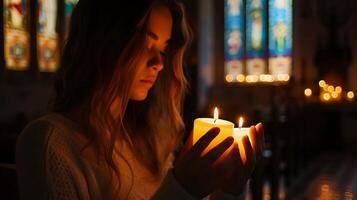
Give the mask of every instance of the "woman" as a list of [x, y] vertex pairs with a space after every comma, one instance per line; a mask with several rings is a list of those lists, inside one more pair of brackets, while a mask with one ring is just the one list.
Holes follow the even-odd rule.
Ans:
[[219, 163], [214, 162], [233, 144], [233, 138], [228, 138], [207, 154], [201, 156], [202, 151], [219, 132], [217, 128], [211, 130], [193, 146], [187, 143], [172, 167], [173, 154], [181, 140], [184, 127], [180, 114], [183, 95], [186, 88], [186, 81], [183, 74], [182, 62], [185, 49], [189, 40], [189, 34], [181, 4], [173, 0], [135, 0], [127, 1], [107, 0], [98, 5], [96, 0], [80, 0], [73, 12], [71, 28], [62, 58], [62, 65], [55, 84], [57, 95], [55, 99], [53, 111], [28, 125], [19, 138], [17, 149], [17, 165], [21, 197], [32, 199], [183, 199], [202, 198], [210, 194], [212, 199], [233, 198], [239, 196], [254, 166], [255, 159], [261, 152], [262, 125], [252, 128], [252, 147], [247, 137], [244, 140], [248, 157], [248, 165], [241, 164], [238, 147], [234, 146], [225, 160]]

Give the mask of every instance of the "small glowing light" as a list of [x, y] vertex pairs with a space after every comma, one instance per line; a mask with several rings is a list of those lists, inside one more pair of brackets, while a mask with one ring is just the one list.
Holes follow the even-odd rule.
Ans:
[[245, 76], [243, 74], [239, 74], [239, 76], [238, 74], [236, 78], [238, 82], [244, 82], [245, 80]]
[[243, 117], [240, 117], [239, 120], [239, 128], [242, 128], [244, 120]]
[[350, 101], [351, 100], [354, 98], [354, 92], [353, 91], [349, 91], [348, 93], [347, 91], [347, 97]]
[[310, 97], [312, 94], [312, 90], [310, 88], [306, 88], [304, 91], [305, 96]]
[[290, 77], [288, 74], [278, 74], [277, 76], [277, 80], [280, 81], [289, 81]]
[[284, 75], [281, 74], [277, 75], [277, 77], [278, 81], [282, 81], [284, 77], [282, 76]]
[[341, 93], [342, 91], [342, 87], [338, 86], [335, 88], [335, 90], [337, 93]]
[[226, 74], [226, 78], [225, 76], [227, 82], [233, 82], [233, 75], [229, 74], [227, 76]]
[[336, 99], [337, 97], [338, 99], [339, 93], [337, 92], [332, 92], [331, 94], [332, 98]]
[[255, 75], [249, 75], [246, 77], [246, 81], [250, 83], [253, 83], [258, 81], [259, 79], [259, 77]]
[[328, 90], [329, 85], [327, 84], [325, 84], [323, 88], [323, 90], [327, 92]]
[[331, 94], [335, 89], [334, 87], [330, 85], [329, 87], [328, 85], [328, 90]]
[[273, 82], [274, 81], [274, 77], [272, 75], [268, 74], [266, 76], [266, 81], [269, 82]]
[[323, 99], [327, 101], [329, 101], [331, 97], [332, 96], [328, 93], [324, 93], [323, 95]]
[[260, 81], [261, 81], [265, 82], [266, 80], [266, 76], [267, 75], [263, 74], [259, 76]]
[[263, 74], [259, 76], [260, 81], [265, 82], [273, 82], [274, 81], [274, 77], [272, 75], [268, 74]]
[[290, 76], [287, 74], [285, 75], [283, 80], [285, 81], [289, 81], [290, 80]]
[[217, 120], [219, 116], [219, 112], [217, 107], [215, 107], [214, 112], [214, 120], [216, 121]]
[[319, 86], [323, 88], [326, 84], [327, 83], [323, 80], [320, 80], [319, 82]]

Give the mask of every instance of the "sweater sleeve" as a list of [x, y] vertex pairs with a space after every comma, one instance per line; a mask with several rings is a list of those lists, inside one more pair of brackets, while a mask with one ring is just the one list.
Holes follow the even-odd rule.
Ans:
[[49, 133], [51, 132], [51, 128], [48, 123], [42, 122], [38, 122], [28, 125], [20, 135], [17, 141], [16, 152], [16, 162], [17, 174], [19, 187], [20, 199], [48, 199], [48, 189], [46, 185], [45, 168], [45, 163], [44, 154]]
[[[62, 200], [81, 199], [90, 199], [88, 192], [86, 189], [86, 184], [83, 180], [83, 172], [79, 168], [78, 164], [71, 151], [69, 146], [65, 143], [58, 139], [52, 142], [50, 140], [46, 153], [45, 164], [46, 176], [50, 199]], [[50, 139], [57, 139], [55, 137]]]
[[81, 176], [76, 169], [78, 168], [74, 163], [74, 159], [71, 158], [71, 154], [66, 143], [59, 141], [52, 141], [56, 139], [54, 136], [56, 131], [52, 125], [45, 121], [35, 121], [26, 128], [21, 134], [18, 140], [17, 147], [16, 158], [20, 195], [21, 199], [89, 199], [88, 192], [83, 189], [85, 185], [81, 180]]

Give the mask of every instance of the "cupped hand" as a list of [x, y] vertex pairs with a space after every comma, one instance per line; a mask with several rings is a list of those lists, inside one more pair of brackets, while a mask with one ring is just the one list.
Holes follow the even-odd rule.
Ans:
[[203, 136], [192, 146], [192, 133], [180, 155], [176, 160], [174, 166], [173, 173], [178, 182], [191, 194], [198, 198], [202, 198], [207, 195], [211, 193], [221, 184], [223, 175], [225, 173], [222, 167], [214, 164], [217, 159], [233, 144], [234, 140], [231, 136], [227, 138], [215, 147], [208, 152], [206, 154], [202, 155], [203, 152], [209, 144], [218, 134], [220, 130], [219, 128], [212, 128]]
[[246, 136], [242, 137], [242, 141], [244, 149], [246, 156], [246, 161], [247, 162], [243, 163], [240, 155], [239, 148], [237, 143], [234, 144], [227, 159], [224, 161], [224, 165], [227, 166], [226, 180], [222, 184], [221, 188], [224, 192], [229, 193], [235, 195], [241, 194], [248, 180], [251, 176], [254, 170], [256, 164], [260, 159], [262, 154], [264, 143], [264, 135], [263, 126], [260, 122], [257, 126], [250, 127], [249, 135], [250, 139]]

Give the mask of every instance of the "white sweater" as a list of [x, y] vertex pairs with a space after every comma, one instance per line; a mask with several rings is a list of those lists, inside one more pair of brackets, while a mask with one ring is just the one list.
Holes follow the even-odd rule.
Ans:
[[[77, 124], [61, 115], [55, 113], [51, 113], [30, 123], [24, 130], [19, 137], [16, 152], [16, 161], [20, 195], [21, 199], [89, 199], [97, 200], [106, 198], [109, 193], [110, 175], [113, 171], [96, 162], [92, 147], [81, 151], [88, 142], [83, 135], [79, 134], [80, 129]], [[124, 160], [116, 154], [113, 156], [118, 163], [121, 179], [120, 184], [119, 199], [141, 200], [152, 199], [189, 200], [194, 199], [175, 179], [170, 170], [172, 159], [172, 155], [167, 159], [166, 163], [167, 168], [165, 177], [160, 179], [155, 178], [149, 171], [135, 159], [131, 151], [124, 146], [121, 150], [125, 156]], [[206, 199], [240, 199], [243, 197], [237, 197], [217, 192]]]

